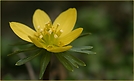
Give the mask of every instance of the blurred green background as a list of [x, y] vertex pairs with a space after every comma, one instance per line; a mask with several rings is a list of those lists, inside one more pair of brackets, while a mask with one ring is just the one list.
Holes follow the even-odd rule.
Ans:
[[[20, 41], [22, 40], [16, 36], [10, 28], [9, 26], [9, 22], [11, 21], [15, 21], [20, 22], [29, 26], [33, 28], [32, 19], [33, 14], [36, 9], [38, 8], [44, 10], [51, 17], [52, 21], [62, 12], [68, 9], [68, 8], [75, 7], [77, 10], [77, 21], [75, 27], [75, 28], [79, 27], [83, 27], [84, 29], [83, 33], [92, 33], [91, 35], [81, 38], [73, 42], [72, 43], [73, 46], [82, 46], [89, 45], [95, 47], [91, 50], [95, 52], [98, 54], [93, 55], [91, 55], [73, 54], [78, 57], [86, 63], [88, 65], [85, 67], [80, 67], [79, 69], [75, 69], [74, 72], [70, 72], [65, 69], [57, 60], [52, 63], [51, 67], [50, 78], [51, 79], [56, 79], [79, 80], [110, 80], [132, 80], [133, 74], [133, 44], [132, 46], [133, 38], [133, 25], [132, 2], [127, 1], [123, 2], [124, 1], [118, 2], [109, 2], [111, 1], [106, 2], [100, 1], [102, 2], [96, 1], [95, 2], [89, 1], [55, 1], [49, 1], [51, 2], [45, 1], [38, 1], [40, 2], [34, 1], [29, 1], [25, 2], [19, 1], [3, 1], [1, 2], [2, 8], [2, 29], [2, 40], [1, 61], [2, 79], [5, 80], [20, 80], [24, 79], [27, 80], [31, 79], [28, 73], [27, 67], [25, 65], [19, 66], [15, 66], [15, 64], [20, 58], [20, 57], [16, 55], [7, 57], [7, 54], [11, 53], [15, 50], [19, 48], [15, 46], [10, 45]], [[31, 65], [35, 73], [35, 75], [34, 79], [38, 79], [40, 67], [40, 57], [38, 57], [30, 61]], [[51, 59], [55, 60], [55, 58]]]

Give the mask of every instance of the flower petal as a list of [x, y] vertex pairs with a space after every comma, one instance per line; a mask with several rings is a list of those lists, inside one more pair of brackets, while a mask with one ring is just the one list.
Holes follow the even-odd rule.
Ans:
[[77, 16], [77, 12], [75, 8], [71, 8], [61, 13], [56, 19], [53, 24], [54, 28], [55, 26], [56, 28], [57, 24], [60, 24], [58, 28], [58, 32], [60, 30], [63, 30], [63, 34], [62, 32], [61, 37], [67, 34], [73, 30], [71, 29], [73, 29], [76, 22]]
[[64, 47], [56, 47], [48, 49], [47, 50], [51, 52], [57, 53], [66, 51], [72, 48], [72, 46], [66, 46]]
[[16, 22], [9, 22], [10, 26], [14, 33], [22, 39], [29, 42], [33, 42], [27, 37], [29, 36], [33, 36], [35, 33], [35, 31], [27, 26], [23, 24]]
[[39, 9], [37, 9], [34, 14], [33, 17], [33, 23], [34, 27], [36, 30], [37, 32], [38, 30], [39, 27], [43, 29], [44, 29], [46, 23], [51, 21], [48, 15], [43, 11]]
[[59, 38], [59, 42], [60, 40], [62, 44], [63, 42], [63, 45], [66, 45], [70, 43], [74, 40], [82, 33], [83, 29], [84, 28], [78, 28], [72, 31], [72, 32], [68, 34], [63, 37]]
[[31, 39], [30, 40], [38, 47], [41, 48], [43, 48], [43, 46], [36, 37], [27, 36]]

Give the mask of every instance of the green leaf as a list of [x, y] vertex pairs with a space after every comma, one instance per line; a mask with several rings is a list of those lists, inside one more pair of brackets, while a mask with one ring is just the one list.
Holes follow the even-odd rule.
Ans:
[[70, 63], [75, 63], [81, 66], [86, 66], [86, 64], [81, 60], [70, 54], [65, 53], [67, 54], [62, 54], [64, 57], [70, 61], [72, 62]]
[[77, 50], [77, 51], [72, 50], [74, 51], [72, 52], [76, 52], [84, 54], [97, 54], [95, 52], [82, 50], [82, 51]]
[[80, 47], [74, 47], [70, 49], [72, 50], [86, 50], [94, 48], [91, 46], [82, 46]]
[[76, 39], [83, 37], [90, 35], [92, 34], [90, 33], [86, 33], [81, 35]]
[[83, 46], [79, 47], [76, 47], [82, 50], [92, 49], [94, 47], [90, 46]]
[[18, 65], [22, 65], [31, 60], [40, 54], [42, 51], [38, 52], [40, 53], [30, 55], [30, 56], [19, 60], [15, 65], [20, 66]]
[[64, 66], [64, 67], [70, 71], [73, 71], [73, 68], [71, 64], [66, 58], [62, 56], [62, 53], [58, 53], [60, 54], [55, 54], [58, 59]]
[[70, 64], [71, 62], [74, 67], [79, 68], [79, 67], [75, 61], [73, 60], [75, 59], [70, 58], [69, 54], [65, 54], [67, 53], [61, 55], [64, 56], [69, 62], [70, 60]]
[[69, 50], [71, 52], [75, 52], [87, 54], [97, 54], [94, 52], [88, 50], [94, 48], [91, 46], [82, 46], [80, 47], [74, 47]]
[[47, 50], [45, 54], [43, 54], [43, 58], [42, 59], [40, 72], [39, 77], [39, 79], [41, 79], [45, 71], [48, 64], [50, 60], [51, 55], [49, 51], [48, 53]]
[[17, 54], [23, 52], [29, 51], [37, 49], [37, 47], [33, 46], [30, 47], [26, 49], [19, 50], [15, 51], [13, 53], [6, 55], [8, 56]]

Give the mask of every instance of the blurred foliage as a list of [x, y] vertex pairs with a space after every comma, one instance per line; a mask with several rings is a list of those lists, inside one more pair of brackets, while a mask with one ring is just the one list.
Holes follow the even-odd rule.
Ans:
[[[92, 1], [84, 2], [74, 2], [76, 1], [68, 2], [69, 1], [63, 2], [58, 1], [56, 2], [22, 2], [15, 2], [5, 1], [7, 2], [2, 1], [2, 41], [2, 46], [1, 56], [2, 54], [1, 62], [2, 74], [2, 78], [3, 80], [7, 80], [30, 79], [25, 65], [19, 66], [15, 66], [15, 63], [19, 60], [19, 56], [11, 56], [7, 57], [7, 54], [12, 53], [15, 49], [19, 49], [24, 48], [24, 46], [20, 47], [20, 46], [17, 47], [9, 45], [21, 40], [13, 33], [9, 26], [8, 22], [11, 21], [18, 21], [27, 24], [33, 28], [32, 23], [32, 16], [34, 11], [38, 8], [42, 9], [48, 13], [52, 19], [56, 18], [57, 15], [63, 11], [71, 7], [75, 7], [77, 10], [78, 14], [78, 18], [75, 27], [83, 27], [84, 29], [83, 33], [91, 33], [91, 35], [81, 38], [78, 39], [71, 44], [74, 46], [82, 46], [89, 45], [95, 47], [91, 50], [96, 52], [98, 54], [92, 55], [73, 54], [83, 60], [86, 64], [88, 66], [84, 67], [80, 67], [80, 69], [75, 69], [74, 72], [70, 72], [66, 71], [55, 58], [52, 59], [51, 70], [50, 75], [50, 79], [68, 79], [68, 80], [72, 79], [93, 80], [109, 79], [112, 80], [131, 80], [133, 76], [133, 48], [132, 44], [133, 40], [133, 31], [132, 10], [132, 2], [124, 1], [126, 2], [90, 2]], [[39, 61], [40, 57], [38, 57], [31, 61], [31, 64], [35, 72], [36, 78], [35, 76], [36, 80], [39, 74], [39, 68], [40, 66]]]

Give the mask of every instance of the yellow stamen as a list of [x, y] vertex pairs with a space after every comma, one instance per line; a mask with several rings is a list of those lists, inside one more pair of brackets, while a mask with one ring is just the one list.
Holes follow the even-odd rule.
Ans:
[[37, 38], [38, 34], [37, 33], [34, 34]]
[[40, 32], [43, 32], [43, 29], [40, 29]]
[[47, 48], [49, 48], [49, 49], [53, 47], [52, 45], [48, 45]]
[[55, 34], [54, 33], [54, 38], [58, 38], [59, 37]]
[[61, 34], [63, 31], [64, 30], [60, 30]]
[[59, 30], [57, 33], [58, 37], [63, 33], [63, 30]]
[[48, 32], [50, 35], [52, 32], [51, 28]]
[[39, 38], [42, 39], [43, 37], [43, 35], [40, 35]]
[[61, 26], [59, 25], [61, 24], [57, 23], [57, 27]]

